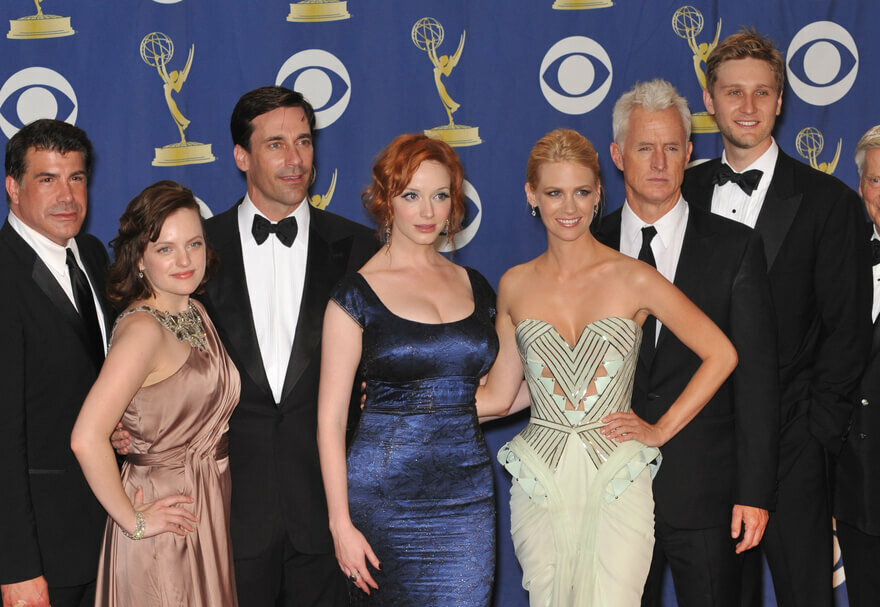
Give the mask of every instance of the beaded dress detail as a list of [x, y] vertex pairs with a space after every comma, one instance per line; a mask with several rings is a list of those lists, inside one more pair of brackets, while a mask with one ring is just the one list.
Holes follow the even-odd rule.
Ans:
[[98, 572], [96, 605], [115, 607], [160, 607], [186, 605], [190, 607], [235, 606], [237, 602], [232, 565], [232, 548], [229, 540], [230, 484], [227, 434], [228, 422], [239, 399], [240, 379], [202, 305], [191, 299], [189, 310], [198, 321], [187, 315], [186, 328], [181, 334], [179, 324], [170, 326], [150, 308], [145, 310], [181, 341], [192, 345], [187, 360], [174, 374], [159, 382], [139, 389], [122, 416], [123, 425], [130, 433], [130, 451], [122, 468], [122, 482], [126, 493], [132, 500], [138, 487], [143, 487], [145, 503], [173, 494], [192, 496], [194, 503], [183, 505], [199, 518], [194, 531], [182, 536], [166, 533], [135, 541], [124, 537], [121, 529], [108, 517]]
[[[596, 541], [600, 519], [615, 516], [615, 507], [637, 479], [648, 487], [646, 497], [636, 506], [650, 523], [650, 528], [632, 530], [633, 551], [643, 553], [647, 546], [648, 564], [653, 543], [653, 501], [650, 496], [650, 482], [660, 463], [659, 449], [633, 441], [619, 443], [601, 435], [602, 418], [614, 412], [629, 410], [642, 329], [633, 320], [611, 317], [586, 324], [574, 345], [569, 345], [549, 322], [527, 318], [516, 326], [515, 334], [531, 399], [531, 418], [529, 424], [499, 451], [498, 458], [511, 475], [516, 486], [512, 493], [524, 498], [512, 502], [512, 523], [540, 517], [554, 541], [542, 548], [555, 554], [530, 554], [532, 543], [521, 540], [516, 551], [524, 570], [524, 583], [530, 590], [534, 604], [561, 605], [628, 604], [624, 599], [597, 603], [597, 595], [612, 600], [598, 591], [596, 552], [605, 550]], [[530, 579], [530, 561], [538, 567], [547, 559], [553, 561], [555, 574], [546, 587], [537, 589]], [[519, 532], [530, 533], [539, 523], [532, 521], [533, 529], [512, 529], [516, 545]], [[535, 603], [537, 593], [546, 597]]]

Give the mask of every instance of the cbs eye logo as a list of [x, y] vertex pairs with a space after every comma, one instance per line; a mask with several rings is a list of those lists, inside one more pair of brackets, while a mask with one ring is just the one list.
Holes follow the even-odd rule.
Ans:
[[0, 86], [0, 129], [9, 139], [25, 125], [42, 118], [50, 118], [62, 120], [75, 125], [78, 113], [78, 104], [75, 92], [69, 82], [59, 73], [44, 67], [29, 67], [16, 72]]
[[482, 204], [478, 193], [469, 181], [464, 180], [463, 185], [463, 192], [465, 196], [465, 215], [462, 221], [462, 228], [455, 236], [454, 247], [446, 237], [438, 238], [435, 244], [435, 248], [440, 252], [451, 252], [455, 250], [460, 250], [465, 246], [470, 243], [477, 233], [481, 222], [482, 214]]
[[584, 114], [594, 109], [603, 101], [609, 90], [612, 82], [612, 66], [610, 58], [604, 48], [592, 39], [581, 36], [572, 36], [558, 41], [547, 51], [540, 66], [539, 81], [541, 90], [548, 103], [560, 112], [575, 115]]
[[786, 70], [791, 88], [803, 101], [812, 105], [821, 106], [829, 105], [839, 100], [850, 90], [857, 76], [859, 59], [856, 44], [848, 31], [836, 23], [829, 21], [817, 21], [804, 27], [794, 36], [787, 50]]
[[290, 79], [292, 83], [284, 85], [302, 94], [315, 110], [316, 118], [316, 128], [320, 129], [330, 126], [344, 113], [350, 100], [351, 90], [351, 82], [348, 71], [340, 60], [329, 52], [319, 49], [309, 49], [292, 55], [281, 67], [276, 77], [276, 85], [280, 86]]

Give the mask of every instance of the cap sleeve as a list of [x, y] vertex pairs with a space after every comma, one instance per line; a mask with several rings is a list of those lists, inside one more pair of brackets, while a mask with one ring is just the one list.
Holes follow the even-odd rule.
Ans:
[[330, 299], [340, 306], [362, 329], [365, 323], [365, 295], [363, 285], [363, 278], [356, 272], [352, 272], [341, 279], [333, 289]]

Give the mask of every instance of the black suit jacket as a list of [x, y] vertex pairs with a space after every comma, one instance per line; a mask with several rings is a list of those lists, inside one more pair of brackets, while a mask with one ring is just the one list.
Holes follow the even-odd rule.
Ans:
[[873, 323], [871, 351], [866, 367], [854, 399], [854, 410], [847, 437], [837, 462], [834, 510], [836, 518], [849, 524], [870, 535], [880, 536], [880, 322]]
[[[44, 575], [50, 586], [74, 586], [94, 580], [106, 515], [89, 488], [70, 448], [70, 435], [81, 406], [98, 373], [102, 361], [93, 359], [78, 313], [51, 272], [7, 221], [0, 231], [0, 384], [3, 392], [0, 401], [0, 517], [0, 583], [14, 583]], [[91, 281], [102, 297], [108, 259], [104, 245], [89, 234], [76, 237], [80, 256]], [[112, 326], [109, 316], [104, 315], [107, 329]]]
[[[777, 460], [778, 403], [775, 344], [775, 329], [761, 241], [749, 228], [691, 207], [673, 283], [732, 340], [740, 358], [737, 368], [695, 418], [662, 448], [663, 462], [653, 484], [655, 507], [666, 523], [674, 527], [696, 529], [729, 524], [733, 504], [774, 509]], [[702, 362], [663, 325], [652, 360], [640, 355], [635, 378], [632, 407], [636, 414], [653, 424], [668, 410]], [[621, 217], [620, 209], [603, 219], [597, 238], [609, 246], [619, 249]]]
[[[840, 452], [852, 410], [852, 395], [859, 382], [870, 348], [871, 270], [869, 245], [864, 236], [864, 214], [859, 196], [839, 180], [791, 158], [780, 150], [773, 177], [755, 227], [763, 240], [776, 319], [781, 398], [780, 474], [785, 475], [812, 436], [832, 454]], [[710, 211], [714, 187], [711, 179], [720, 163], [719, 158], [689, 169], [685, 174], [682, 194], [694, 205]]]
[[361, 267], [377, 249], [378, 244], [373, 232], [362, 226], [331, 213], [311, 208], [308, 254], [302, 303], [280, 405], [275, 404], [264, 369], [255, 330], [245, 276], [238, 224], [238, 205], [207, 221], [207, 238], [220, 256], [221, 264], [217, 275], [210, 281], [202, 298], [228, 352], [241, 373], [241, 396], [229, 425], [231, 474], [232, 480], [231, 533], [236, 559], [253, 557], [269, 546], [279, 528], [285, 529], [293, 545], [301, 552], [314, 554], [333, 552], [316, 442], [318, 382], [319, 378], [323, 316], [332, 288], [343, 275]]

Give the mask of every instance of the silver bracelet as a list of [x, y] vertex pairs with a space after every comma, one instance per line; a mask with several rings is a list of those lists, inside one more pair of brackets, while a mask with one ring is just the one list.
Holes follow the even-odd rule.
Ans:
[[145, 520], [144, 515], [140, 512], [135, 512], [136, 520], [136, 525], [134, 533], [129, 533], [124, 529], [120, 527], [122, 534], [130, 539], [135, 540], [139, 540], [144, 537], [145, 529]]

